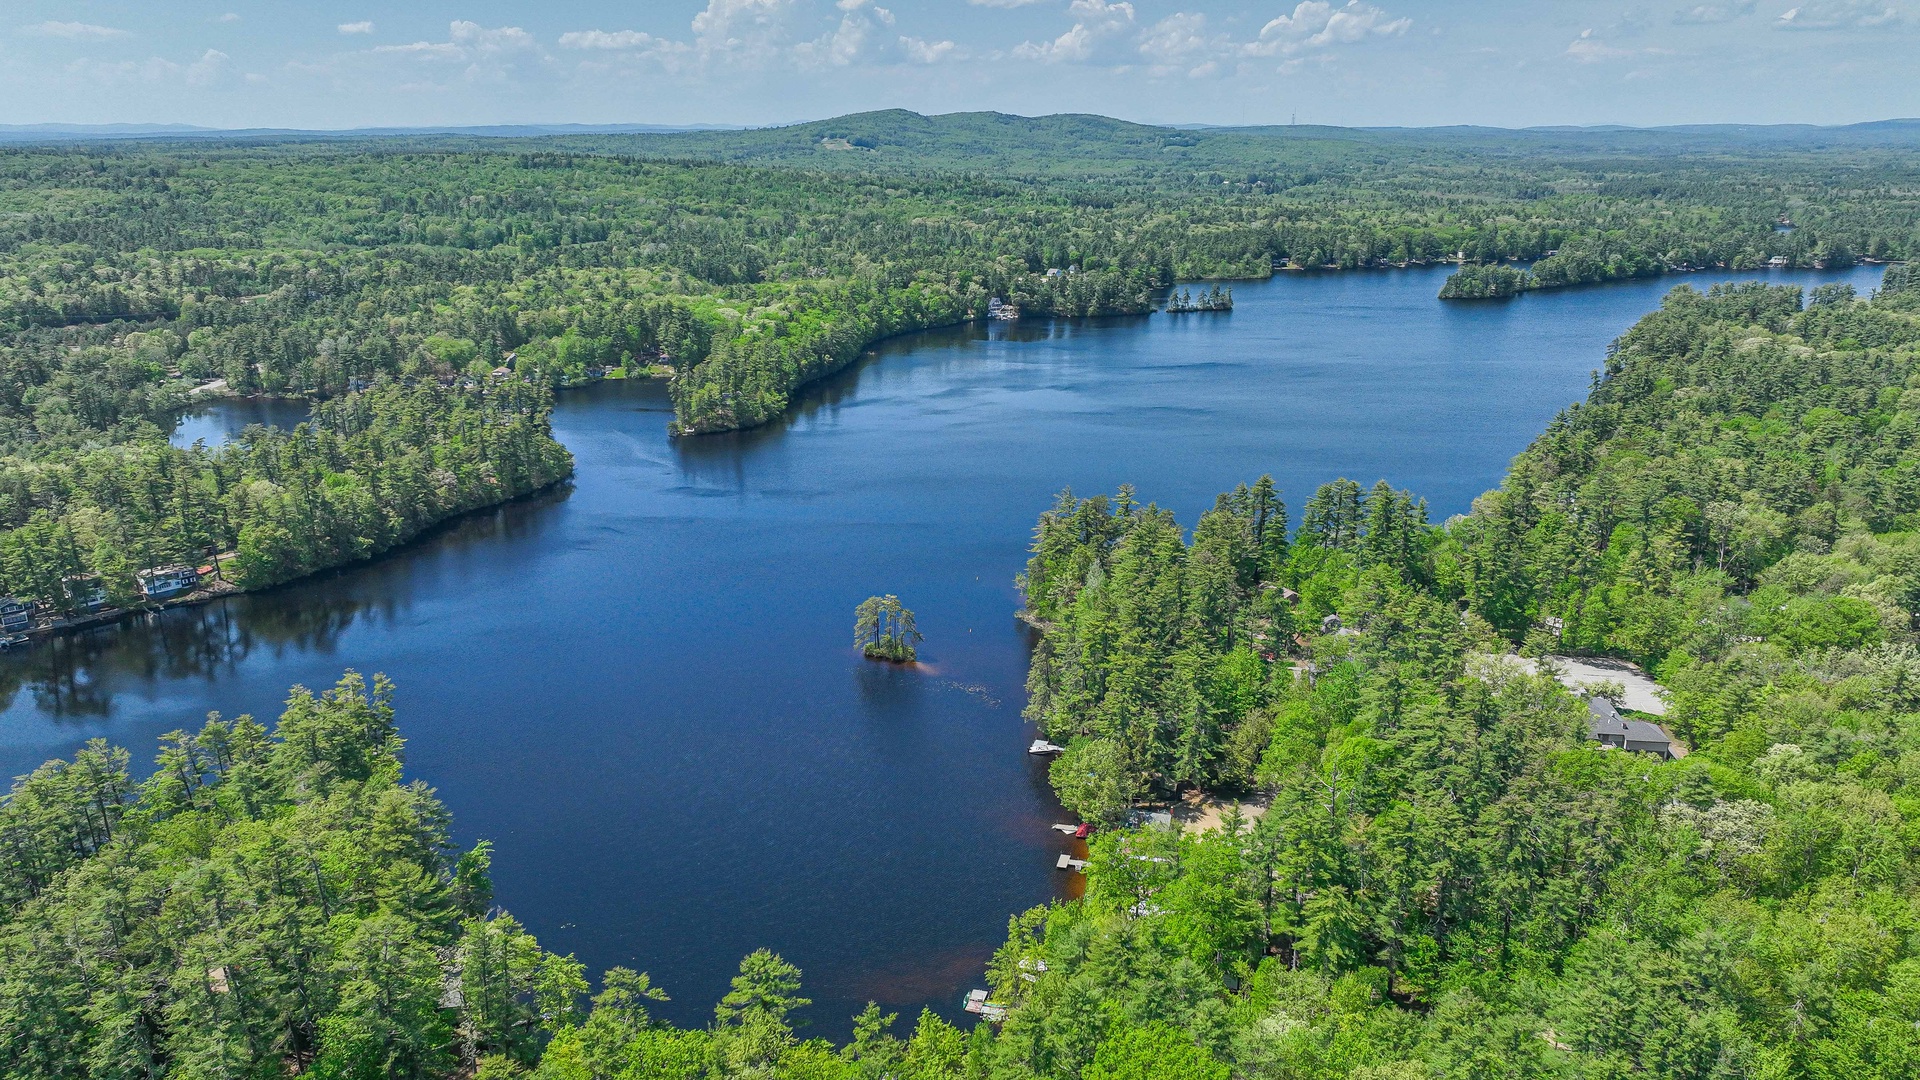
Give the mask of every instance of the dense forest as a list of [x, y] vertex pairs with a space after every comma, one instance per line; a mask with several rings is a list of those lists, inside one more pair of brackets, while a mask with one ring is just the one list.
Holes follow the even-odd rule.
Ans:
[[[644, 974], [614, 968], [594, 986], [572, 958], [550, 954], [491, 901], [487, 848], [452, 852], [445, 813], [421, 782], [404, 783], [390, 687], [351, 675], [320, 696], [297, 688], [273, 733], [246, 717], [169, 735], [148, 781], [131, 782], [127, 755], [98, 742], [21, 780], [0, 809], [0, 1072], [19, 1077], [534, 1077], [549, 1080], [768, 1077], [928, 1080], [1011, 1078], [1909, 1077], [1920, 1065], [1919, 659], [1913, 621], [1920, 488], [1903, 480], [1920, 456], [1920, 286], [1902, 266], [1870, 300], [1841, 288], [1681, 287], [1618, 342], [1588, 401], [1560, 416], [1470, 513], [1436, 527], [1414, 494], [1339, 479], [1289, 509], [1266, 478], [1224, 493], [1191, 531], [1132, 493], [1061, 500], [1040, 519], [1023, 585], [1037, 626], [1030, 715], [1067, 748], [1052, 770], [1063, 801], [1109, 827], [1093, 840], [1085, 895], [1016, 915], [985, 976], [1005, 1017], [963, 1030], [927, 1012], [909, 1024], [869, 1007], [844, 1047], [798, 1034], [807, 1003], [800, 971], [765, 951], [748, 956], [708, 1028], [682, 1031], [649, 1016], [662, 993]], [[1506, 655], [1596, 651], [1647, 662], [1671, 689], [1670, 723], [1691, 753], [1670, 762], [1589, 742], [1584, 701]], [[1256, 808], [1204, 833], [1125, 825], [1126, 810], [1192, 789], [1250, 795]]]
[[[115, 599], [129, 596], [133, 569], [233, 552], [254, 529], [240, 584], [263, 584], [383, 550], [451, 513], [534, 489], [566, 474], [538, 392], [602, 377], [669, 376], [679, 433], [751, 427], [781, 416], [797, 387], [846, 366], [879, 337], [983, 317], [996, 296], [1030, 316], [1146, 313], [1176, 280], [1266, 277], [1278, 267], [1339, 269], [1457, 259], [1465, 265], [1446, 295], [1468, 297], [1703, 266], [1832, 265], [1910, 255], [1920, 230], [1912, 156], [1898, 139], [1761, 140], [1751, 135], [1528, 135], [1511, 140], [1287, 129], [1193, 133], [1092, 118], [925, 117], [885, 112], [769, 132], [504, 140], [192, 141], [4, 148], [0, 161], [0, 591], [60, 611], [96, 576]], [[164, 448], [165, 433], [197, 394], [296, 394], [351, 402], [290, 443], [272, 434], [211, 454]], [[275, 531], [287, 514], [324, 518], [325, 539]], [[393, 462], [368, 439], [440, 454]], [[520, 417], [496, 440], [486, 417]], [[355, 427], [364, 415], [383, 416], [377, 436]]]
[[[273, 731], [245, 716], [167, 735], [151, 772], [99, 741], [18, 781], [0, 807], [0, 1076], [28, 1078], [445, 1077], [1120, 1080], [1357, 1077], [1910, 1077], [1920, 1070], [1920, 417], [1920, 280], [1894, 265], [1876, 296], [1751, 285], [1677, 290], [1612, 347], [1587, 401], [1562, 413], [1469, 514], [1437, 525], [1416, 493], [1337, 479], [1291, 506], [1265, 477], [1227, 491], [1191, 528], [1133, 492], [1061, 499], [1040, 517], [1022, 587], [1037, 640], [1028, 714], [1064, 751], [1051, 773], [1063, 803], [1097, 824], [1083, 896], [1017, 915], [985, 975], [1004, 1018], [971, 1026], [865, 1011], [846, 1046], [805, 1038], [802, 973], [773, 953], [750, 954], [707, 1028], [681, 1031], [649, 1015], [662, 989], [620, 967], [593, 980], [493, 905], [486, 847], [454, 852], [446, 811], [404, 765], [390, 686], [351, 675], [318, 696], [297, 687]], [[776, 418], [795, 390], [892, 332], [979, 317], [995, 295], [1040, 315], [1146, 311], [1173, 281], [1462, 258], [1461, 297], [1694, 266], [1906, 257], [1918, 241], [1911, 164], [1875, 145], [1569, 148], [1558, 136], [1504, 147], [1291, 136], [1269, 171], [1245, 166], [1246, 147], [1077, 172], [1035, 151], [1000, 173], [885, 155], [885, 142], [851, 126], [818, 133], [855, 165], [822, 167], [812, 136], [794, 160], [664, 160], [634, 142], [111, 145], [0, 152], [0, 586], [58, 609], [90, 574], [125, 601], [136, 568], [209, 556], [249, 587], [386, 551], [446, 517], [551, 485], [571, 467], [547, 424], [555, 389], [591, 378], [668, 374], [684, 434]], [[1509, 653], [1632, 658], [1670, 689], [1669, 724], [1689, 754], [1670, 763], [1590, 743], [1586, 703]], [[291, 431], [252, 429], [222, 449], [169, 447], [164, 435], [191, 392], [310, 395], [314, 420]], [[1129, 825], [1132, 812], [1197, 791], [1249, 800], [1206, 833]], [[1212, 136], [1143, 128], [1127, 135], [1140, 154]]]
[[[1030, 715], [1068, 749], [1052, 768], [1059, 795], [1083, 816], [1119, 824], [1130, 807], [1190, 789], [1256, 794], [1266, 813], [1200, 836], [1123, 828], [1094, 846], [1087, 898], [1021, 916], [994, 967], [996, 997], [1014, 1008], [984, 1058], [1005, 1075], [1086, 1076], [1105, 1054], [1165, 1054], [1229, 1076], [1909, 1076], [1920, 1066], [1916, 767], [1920, 768], [1920, 663], [1914, 619], [1920, 424], [1920, 284], [1898, 266], [1871, 302], [1844, 288], [1682, 287], [1617, 343], [1589, 400], [1561, 415], [1470, 514], [1436, 528], [1411, 494], [1338, 480], [1308, 498], [1289, 538], [1286, 509], [1267, 480], [1223, 495], [1186, 537], [1169, 514], [1134, 497], [1063, 499], [1040, 520], [1025, 584], [1031, 619], [1046, 629], [1032, 667]], [[1670, 687], [1669, 724], [1691, 754], [1669, 763], [1588, 742], [1585, 702], [1501, 655], [1516, 646], [1533, 653], [1589, 652], [1643, 661]]]
[[256, 426], [220, 450], [174, 447], [158, 436], [34, 457], [0, 457], [0, 517], [10, 525], [0, 536], [0, 573], [10, 594], [38, 599], [56, 611], [80, 611], [92, 594], [75, 583], [96, 581], [110, 604], [134, 604], [136, 570], [173, 563], [194, 563], [230, 552], [221, 572], [243, 588], [270, 585], [384, 552], [448, 517], [547, 487], [571, 472], [571, 457], [549, 434], [550, 390], [518, 381], [482, 389], [408, 387], [385, 381], [321, 405], [311, 420], [290, 431]]

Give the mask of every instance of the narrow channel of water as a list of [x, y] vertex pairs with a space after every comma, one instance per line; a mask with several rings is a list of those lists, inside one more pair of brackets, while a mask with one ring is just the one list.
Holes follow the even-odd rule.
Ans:
[[[1446, 269], [1292, 276], [1235, 287], [1235, 313], [963, 327], [888, 341], [858, 367], [805, 392], [787, 420], [754, 432], [671, 441], [663, 386], [614, 382], [562, 395], [554, 426], [579, 463], [569, 487], [455, 523], [392, 557], [290, 586], [0, 656], [0, 766], [11, 776], [102, 735], [150, 760], [159, 733], [197, 725], [207, 710], [273, 716], [289, 684], [329, 685], [346, 666], [396, 679], [410, 773], [435, 785], [454, 813], [461, 842], [496, 841], [496, 896], [554, 949], [576, 952], [594, 972], [617, 963], [649, 971], [673, 996], [669, 1018], [701, 1024], [744, 953], [771, 946], [805, 969], [815, 1033], [835, 1035], [868, 998], [910, 1016], [927, 1002], [952, 1015], [1015, 912], [1055, 895], [1058, 816], [1019, 714], [1028, 648], [1013, 584], [1035, 516], [1064, 485], [1086, 494], [1128, 482], [1190, 523], [1221, 489], [1272, 471], [1294, 510], [1314, 485], [1341, 475], [1410, 488], [1428, 497], [1436, 520], [1466, 509], [1559, 409], [1583, 396], [1607, 344], [1683, 279], [1704, 288], [1709, 275], [1524, 296], [1511, 302], [1443, 305], [1433, 299]], [[922, 671], [863, 663], [849, 647], [853, 606], [878, 592], [898, 592], [927, 634]], [[1843, 279], [1869, 291], [1879, 271], [1734, 275], [1800, 283]]]

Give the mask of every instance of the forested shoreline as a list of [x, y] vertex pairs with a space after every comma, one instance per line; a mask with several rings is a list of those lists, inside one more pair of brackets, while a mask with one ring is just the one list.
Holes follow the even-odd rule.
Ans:
[[[1192, 789], [1256, 797], [1266, 812], [1203, 835], [1121, 828], [1093, 846], [1087, 897], [1018, 918], [996, 965], [995, 997], [1011, 1009], [986, 1061], [1017, 1061], [1001, 1075], [1083, 1076], [1122, 1039], [1134, 1058], [1229, 1076], [1908, 1076], [1920, 1065], [1920, 922], [1920, 804], [1911, 780], [1920, 760], [1915, 546], [1920, 494], [1906, 479], [1920, 453], [1920, 282], [1897, 266], [1870, 303], [1845, 286], [1680, 288], [1617, 342], [1589, 400], [1563, 413], [1469, 514], [1435, 527], [1415, 495], [1338, 480], [1313, 493], [1289, 539], [1286, 507], [1267, 480], [1223, 495], [1186, 538], [1170, 514], [1134, 496], [1063, 499], [1041, 518], [1023, 587], [1043, 637], [1031, 668], [1029, 716], [1066, 749], [1051, 770], [1060, 798], [1086, 818], [1121, 826], [1130, 808]], [[1615, 656], [1647, 664], [1669, 689], [1668, 724], [1691, 754], [1670, 763], [1590, 742], [1586, 701], [1503, 656], [1515, 649]]]
[[571, 473], [571, 456], [550, 435], [551, 391], [517, 380], [485, 388], [408, 387], [385, 381], [318, 406], [312, 420], [289, 431], [255, 426], [218, 450], [174, 447], [158, 438], [74, 451], [44, 460], [0, 457], [0, 504], [14, 525], [0, 536], [0, 565], [12, 595], [37, 599], [50, 611], [81, 615], [100, 603], [128, 607], [141, 602], [134, 574], [148, 567], [221, 559], [222, 573], [242, 589], [264, 587], [384, 553], [448, 518], [549, 487]]
[[[1062, 499], [1040, 519], [1022, 588], [1043, 637], [1034, 656], [1029, 714], [1068, 750], [1053, 768], [1063, 801], [1107, 827], [1092, 842], [1085, 895], [1018, 914], [984, 975], [1001, 1018], [963, 1030], [928, 1012], [908, 1026], [870, 1006], [845, 1046], [805, 1037], [802, 973], [773, 953], [751, 954], [706, 1029], [676, 1029], [648, 1013], [663, 990], [627, 968], [590, 980], [492, 904], [486, 845], [457, 855], [430, 789], [404, 782], [391, 687], [352, 675], [320, 697], [297, 688], [273, 733], [245, 717], [167, 736], [149, 780], [132, 782], [126, 754], [99, 742], [20, 781], [1, 807], [0, 1068], [19, 1077], [310, 1075], [641, 1080], [645, 1078], [1264, 1078], [1910, 1076], [1920, 1061], [1920, 845], [1916, 844], [1920, 663], [1913, 622], [1920, 488], [1905, 482], [1920, 450], [1920, 291], [1898, 267], [1875, 297], [1757, 285], [1678, 289], [1619, 341], [1587, 402], [1563, 412], [1468, 515], [1434, 526], [1416, 494], [1340, 479], [1290, 510], [1266, 478], [1225, 492], [1187, 535], [1170, 514], [1133, 494]], [[1585, 701], [1501, 656], [1515, 649], [1596, 651], [1646, 662], [1673, 689], [1669, 722], [1693, 753], [1674, 762], [1602, 747], [1587, 738]], [[1125, 825], [1126, 809], [1191, 788], [1259, 796], [1267, 811], [1202, 832]]]
[[[352, 674], [321, 695], [296, 687], [273, 730], [246, 716], [167, 734], [151, 772], [100, 740], [17, 781], [0, 807], [0, 1074], [24, 1079], [202, 1077], [941, 1080], [1912, 1077], [1920, 1063], [1920, 281], [1898, 264], [1871, 299], [1844, 287], [1680, 286], [1612, 346], [1587, 400], [1562, 412], [1467, 515], [1435, 524], [1417, 493], [1338, 478], [1293, 504], [1264, 476], [1227, 491], [1188, 528], [1137, 492], [1060, 499], [1039, 518], [1021, 587], [1037, 641], [1027, 716], [1064, 749], [1050, 773], [1063, 805], [1096, 825], [1083, 896], [1016, 914], [984, 975], [995, 1018], [963, 1029], [927, 1011], [905, 1025], [872, 1005], [845, 1046], [806, 1036], [802, 973], [772, 952], [751, 953], [705, 1029], [674, 1028], [649, 1013], [664, 990], [624, 967], [593, 980], [494, 904], [487, 845], [456, 852], [447, 813], [423, 780], [407, 778], [392, 686]], [[543, 142], [477, 149], [419, 144], [124, 146], [0, 151], [0, 559], [5, 592], [71, 607], [89, 579], [126, 601], [138, 568], [219, 555], [242, 586], [264, 586], [391, 549], [446, 517], [552, 485], [572, 468], [548, 423], [555, 386], [670, 368], [678, 432], [726, 431], [779, 417], [793, 391], [890, 333], [979, 317], [996, 296], [1038, 315], [1144, 311], [1171, 281], [1463, 258], [1461, 293], [1498, 295], [1509, 258], [1563, 259], [1561, 278], [1784, 257], [1795, 264], [1909, 256], [1916, 237], [1910, 166], [1900, 154], [1844, 150], [1695, 163], [1609, 151], [1600, 162], [1424, 150], [1389, 159], [1292, 146], [1284, 169], [1153, 168], [1080, 176], [663, 160]], [[1645, 665], [1668, 688], [1678, 761], [1604, 749], [1587, 737], [1588, 703], [1511, 656], [1615, 656]], [[314, 419], [288, 432], [255, 427], [221, 449], [170, 447], [164, 433], [192, 389], [221, 379], [230, 390], [312, 396]], [[1132, 812], [1201, 791], [1265, 807], [1204, 832], [1130, 825]]]

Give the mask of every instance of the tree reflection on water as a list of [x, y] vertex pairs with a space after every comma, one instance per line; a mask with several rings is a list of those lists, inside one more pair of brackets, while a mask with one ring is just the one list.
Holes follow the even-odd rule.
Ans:
[[358, 623], [392, 627], [410, 610], [425, 579], [444, 572], [449, 560], [476, 560], [488, 564], [525, 558], [515, 545], [538, 544], [541, 530], [551, 525], [552, 509], [569, 497], [571, 485], [562, 486], [449, 522], [395, 553], [260, 593], [237, 595], [209, 603], [137, 615], [75, 634], [38, 641], [31, 648], [0, 656], [0, 712], [13, 708], [22, 690], [31, 692], [35, 710], [54, 722], [104, 719], [113, 714], [114, 690], [194, 679], [216, 682], [238, 670], [263, 647], [276, 658], [285, 654], [334, 655], [346, 630]]
[[333, 653], [341, 634], [372, 606], [359, 596], [328, 594], [304, 589], [296, 603], [288, 593], [233, 598], [133, 617], [77, 634], [49, 639], [0, 663], [0, 709], [10, 708], [23, 688], [32, 693], [37, 710], [56, 719], [103, 718], [112, 712], [111, 686], [195, 678], [210, 678], [232, 671], [259, 647]]

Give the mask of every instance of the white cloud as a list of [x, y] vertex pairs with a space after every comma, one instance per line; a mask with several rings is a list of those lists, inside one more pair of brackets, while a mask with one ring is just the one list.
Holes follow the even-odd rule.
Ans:
[[[89, 59], [80, 59], [67, 64], [65, 69], [69, 74], [106, 86], [123, 86], [129, 84], [153, 86], [183, 86], [195, 89], [210, 89], [232, 85], [239, 78], [228, 55], [216, 49], [208, 49], [197, 59], [185, 65], [156, 55], [140, 61], [102, 62]], [[247, 81], [265, 81], [256, 75], [245, 75]]]
[[1876, 0], [1810, 0], [1782, 13], [1775, 22], [1776, 28], [1788, 30], [1823, 30], [1853, 28], [1868, 28], [1891, 24], [1900, 21], [1899, 9]]
[[1227, 35], [1209, 33], [1206, 15], [1199, 13], [1178, 12], [1162, 20], [1144, 32], [1139, 42], [1139, 51], [1148, 61], [1152, 75], [1167, 75], [1182, 72], [1197, 77], [1215, 73], [1219, 67], [1219, 57], [1234, 50]]
[[578, 62], [580, 72], [602, 76], [643, 62], [675, 75], [695, 75], [716, 70], [771, 70], [783, 68], [818, 71], [864, 65], [897, 64], [931, 64], [967, 56], [955, 41], [926, 39], [898, 32], [895, 12], [871, 0], [838, 0], [833, 7], [840, 19], [824, 32], [808, 38], [797, 0], [712, 0], [691, 20], [689, 40], [677, 40], [634, 30], [572, 30], [559, 35], [558, 46], [584, 55]]
[[800, 42], [793, 47], [793, 59], [803, 68], [844, 67], [856, 64], [879, 64], [900, 63], [931, 64], [964, 56], [956, 42], [949, 40], [932, 41], [895, 32], [896, 17], [892, 11], [869, 0], [838, 0], [836, 7], [842, 14], [841, 21], [833, 31], [812, 40]]
[[227, 12], [213, 19], [216, 22], [226, 24], [241, 22], [242, 17], [234, 12]]
[[1135, 10], [1132, 4], [1123, 0], [1112, 2], [1108, 0], [1071, 0], [1068, 14], [1095, 25], [1110, 28], [1133, 23], [1135, 16]]
[[185, 68], [185, 81], [190, 86], [203, 88], [218, 85], [226, 81], [232, 75], [230, 58], [227, 54], [218, 50], [208, 49], [200, 59]]
[[1257, 42], [1248, 47], [1249, 56], [1292, 56], [1311, 49], [1321, 49], [1337, 44], [1352, 44], [1369, 38], [1401, 35], [1411, 26], [1411, 18], [1395, 18], [1379, 7], [1357, 0], [1338, 7], [1324, 0], [1302, 0], [1291, 13], [1276, 17], [1263, 26]]
[[1079, 20], [1068, 30], [1051, 41], [1041, 42], [1026, 41], [1013, 50], [1013, 55], [1020, 59], [1051, 63], [1064, 62], [1085, 62], [1093, 57], [1098, 40], [1117, 33], [1133, 23], [1135, 11], [1131, 3], [1105, 0], [1073, 0], [1068, 12]]
[[101, 25], [70, 21], [47, 21], [22, 28], [29, 34], [74, 40], [106, 40], [132, 36], [127, 31]]
[[1702, 3], [1677, 11], [1674, 16], [1674, 22], [1686, 24], [1715, 24], [1728, 22], [1751, 13], [1757, 5], [1757, 0], [1735, 0], [1731, 2]]
[[838, 0], [836, 6], [842, 13], [841, 22], [835, 30], [812, 41], [803, 42], [795, 47], [796, 58], [806, 66], [846, 66], [862, 60], [877, 59], [877, 54], [897, 46], [898, 38], [890, 32], [896, 18], [889, 9], [877, 6], [870, 0]]
[[454, 20], [449, 27], [449, 40], [445, 42], [421, 41], [407, 44], [375, 46], [371, 51], [376, 54], [407, 55], [429, 60], [445, 60], [473, 62], [498, 59], [516, 54], [537, 52], [537, 44], [531, 34], [519, 27], [486, 28], [468, 20]]
[[[1577, 63], [1589, 64], [1626, 59], [1673, 55], [1673, 50], [1658, 46], [1626, 47], [1610, 43], [1592, 29], [1586, 29], [1566, 48], [1566, 55]], [[1631, 36], [1633, 30], [1629, 27], [1625, 32]], [[1618, 27], [1608, 33], [1622, 32]], [[1643, 76], [1647, 73], [1641, 72], [1635, 74]]]
[[564, 48], [587, 50], [645, 50], [667, 43], [647, 33], [633, 30], [607, 31], [594, 29], [583, 31], [569, 31], [561, 34], [557, 43]]
[[793, 0], [709, 0], [708, 6], [694, 17], [691, 24], [697, 50], [706, 55], [721, 53], [749, 56], [763, 56], [774, 51], [787, 36], [786, 20], [793, 8]]
[[460, 85], [491, 84], [517, 84], [529, 77], [552, 72], [552, 58], [527, 31], [519, 27], [485, 27], [466, 19], [450, 22], [447, 41], [420, 41], [396, 45], [380, 45], [338, 59], [349, 64], [354, 59], [407, 63], [414, 73], [394, 86], [401, 91], [434, 93], [447, 92]]
[[1622, 59], [1636, 55], [1635, 51], [1610, 45], [1594, 37], [1593, 29], [1586, 29], [1566, 48], [1566, 54], [1578, 63], [1596, 63], [1609, 60]]
[[370, 19], [351, 22], [342, 23], [337, 26], [338, 33], [349, 35], [371, 34], [374, 30], [374, 24]]
[[901, 36], [900, 45], [908, 60], [916, 63], [927, 64], [937, 63], [949, 59], [960, 59], [962, 54], [953, 40], [943, 40], [932, 42], [909, 36]]
[[[1265, 22], [1254, 41], [1236, 41], [1228, 33], [1215, 29], [1205, 13], [1179, 11], [1146, 28], [1137, 38], [1137, 52], [1147, 62], [1149, 75], [1160, 76], [1184, 74], [1190, 77], [1207, 77], [1252, 60], [1280, 58], [1282, 72], [1293, 70], [1310, 58], [1326, 61], [1335, 47], [1355, 45], [1370, 39], [1400, 36], [1413, 24], [1410, 18], [1396, 17], [1380, 7], [1358, 0], [1339, 5], [1322, 0], [1303, 0], [1289, 12]], [[1050, 59], [1066, 51], [1069, 42], [1063, 39], [1054, 43], [1047, 53], [1033, 58]], [[1079, 0], [1091, 6], [1101, 0]]]
[[1083, 61], [1091, 57], [1093, 48], [1093, 35], [1084, 24], [1076, 24], [1053, 41], [1041, 42], [1025, 41], [1013, 50], [1013, 55], [1019, 59], [1046, 62], [1074, 62]]
[[409, 55], [427, 59], [440, 59], [457, 60], [465, 58], [464, 51], [458, 46], [451, 42], [436, 43], [424, 41], [398, 45], [383, 45], [374, 47], [372, 52], [385, 55]]
[[1010, 9], [1029, 6], [1043, 0], [968, 0], [969, 5], [1001, 9]]

